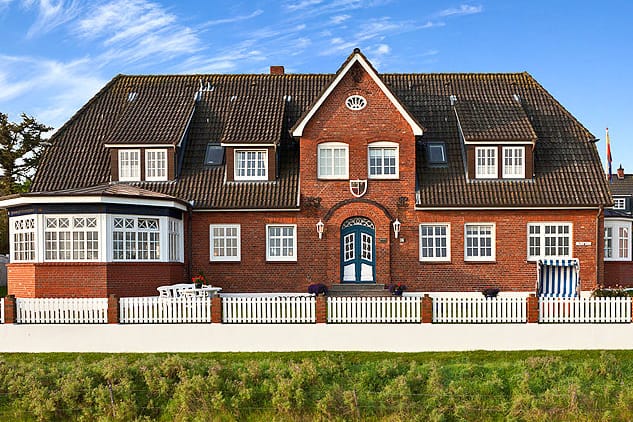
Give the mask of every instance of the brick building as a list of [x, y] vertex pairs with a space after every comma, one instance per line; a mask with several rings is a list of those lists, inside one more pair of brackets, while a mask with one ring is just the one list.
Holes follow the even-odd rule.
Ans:
[[610, 186], [614, 201], [614, 207], [605, 210], [605, 282], [606, 286], [614, 286], [633, 287], [633, 265], [631, 237], [633, 220], [633, 175], [624, 173], [624, 168], [620, 165], [615, 176], [613, 174]]
[[305, 292], [309, 284], [406, 284], [410, 291], [476, 292], [488, 287], [517, 292], [535, 291], [539, 260], [573, 262], [580, 271], [581, 290], [590, 290], [603, 280], [603, 208], [612, 202], [592, 135], [527, 73], [499, 74], [379, 74], [360, 51], [355, 49], [335, 74], [287, 74], [277, 65], [266, 75], [117, 76], [55, 133], [51, 147], [46, 152], [30, 193], [3, 198], [0, 204], [10, 212], [11, 262], [8, 267], [9, 294], [31, 297], [56, 296], [156, 295], [156, 286], [184, 281], [201, 271], [225, 292]]

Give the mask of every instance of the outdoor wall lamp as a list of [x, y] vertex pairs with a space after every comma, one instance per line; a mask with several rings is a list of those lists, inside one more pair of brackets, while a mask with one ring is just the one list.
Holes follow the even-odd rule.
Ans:
[[319, 239], [322, 239], [322, 236], [324, 232], [324, 224], [321, 219], [320, 219], [318, 223], [316, 223], [316, 229], [319, 236]]
[[401, 225], [400, 221], [396, 218], [396, 219], [392, 224], [394, 232], [394, 237], [397, 238], [398, 238], [401, 226]]

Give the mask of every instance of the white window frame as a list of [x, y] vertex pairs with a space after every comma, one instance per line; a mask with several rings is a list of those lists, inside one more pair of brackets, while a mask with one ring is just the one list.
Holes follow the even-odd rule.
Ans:
[[[494, 179], [498, 178], [498, 162], [497, 157], [498, 151], [498, 147], [475, 147], [475, 178], [480, 179]], [[480, 158], [485, 162], [480, 165]], [[493, 161], [493, 164], [489, 163], [489, 159]]]
[[[517, 179], [521, 179], [525, 178], [525, 147], [521, 146], [517, 147], [502, 147], [503, 165], [503, 178]], [[509, 159], [510, 164], [506, 163]], [[519, 165], [516, 161], [520, 161]]]
[[184, 244], [183, 235], [183, 221], [175, 218], [168, 218], [168, 240], [169, 238], [168, 250], [169, 262], [184, 262], [184, 252], [183, 248]]
[[[210, 248], [209, 250], [210, 254], [210, 262], [237, 262], [241, 261], [241, 224], [210, 224], [209, 228]], [[226, 253], [228, 249], [226, 242], [229, 239], [237, 239], [236, 250], [236, 255], [227, 255]], [[225, 254], [221, 256], [214, 255], [215, 249], [215, 239], [219, 240], [223, 240], [223, 243], [220, 247]], [[227, 229], [236, 229], [236, 235], [227, 235]], [[223, 229], [223, 234], [218, 236], [215, 235], [215, 229]]]
[[[112, 215], [112, 221], [110, 243], [112, 258], [112, 262], [165, 262], [168, 260], [164, 259], [163, 242], [166, 240], [163, 235], [165, 222], [163, 218], [155, 216], [121, 215]], [[115, 233], [123, 233], [123, 252], [124, 256], [121, 258], [115, 257]], [[142, 220], [154, 220], [158, 221], [158, 229], [146, 228], [140, 228], [138, 223]], [[129, 250], [127, 246], [131, 241], [134, 246], [134, 258], [128, 255]], [[124, 219], [124, 228], [119, 228], [115, 227], [116, 219]], [[141, 258], [141, 246], [145, 246], [148, 254], [147, 258]], [[133, 220], [133, 227], [127, 227], [128, 220]], [[128, 239], [127, 234], [134, 234], [133, 240]], [[147, 235], [147, 239], [141, 240], [141, 234]], [[152, 240], [152, 234], [159, 235], [157, 239]], [[158, 244], [157, 248], [153, 249], [149, 247], [153, 244]], [[153, 257], [149, 256], [153, 250], [155, 254], [157, 250], [157, 255]]]
[[613, 209], [618, 210], [626, 210], [626, 198], [614, 198], [614, 204]]
[[[43, 262], [96, 262], [100, 261], [102, 250], [101, 216], [97, 214], [81, 214], [75, 215], [49, 214], [43, 216]], [[69, 247], [67, 251], [69, 255], [67, 258], [60, 255], [60, 234], [63, 233], [69, 236], [66, 241]], [[64, 227], [59, 226], [61, 220], [68, 220], [68, 225]], [[56, 244], [56, 249], [48, 251], [48, 244]], [[56, 257], [47, 258], [47, 252], [56, 253]], [[49, 227], [48, 220], [55, 221], [55, 227]], [[55, 234], [53, 239], [49, 240], [47, 234]], [[92, 222], [93, 226], [87, 226], [88, 220]], [[96, 243], [96, 248], [88, 249], [91, 243], [93, 247]], [[87, 257], [90, 251], [94, 255], [90, 258]], [[83, 247], [76, 248], [78, 244], [83, 244]], [[83, 253], [83, 257], [78, 256], [79, 253]], [[83, 220], [83, 222], [78, 224], [78, 220]], [[89, 232], [93, 238], [89, 239]]]
[[[609, 220], [604, 222], [605, 234], [605, 255], [604, 257], [605, 261], [632, 261], [632, 239], [631, 237], [632, 225], [630, 221]], [[606, 235], [609, 228], [611, 231], [611, 249], [612, 253], [610, 258], [607, 255], [607, 237]], [[623, 231], [626, 231], [626, 238], [623, 234]]]
[[[496, 223], [478, 222], [464, 224], [464, 261], [469, 262], [496, 262]], [[491, 251], [491, 256], [483, 256], [479, 255], [475, 256], [468, 256], [468, 228], [473, 226], [490, 227]], [[482, 238], [482, 237], [478, 237], [478, 244]], [[481, 246], [478, 246], [478, 250], [481, 251]]]
[[[325, 142], [327, 143], [322, 143], [317, 146], [317, 176], [319, 179], [336, 180], [345, 180], [349, 178], [349, 144], [338, 142]], [[336, 169], [334, 157], [335, 151], [343, 151], [344, 157], [344, 172], [340, 174], [335, 174], [335, 169]], [[331, 174], [327, 174], [322, 171], [321, 163], [324, 158], [322, 154], [326, 151], [332, 151], [332, 159], [330, 171]]]
[[[451, 227], [450, 223], [421, 223], [419, 226], [419, 262], [451, 262]], [[423, 252], [422, 241], [423, 237], [422, 233], [423, 227], [433, 228], [433, 234], [430, 236], [425, 236], [433, 242], [432, 250], [433, 252], [433, 256], [423, 256]], [[444, 237], [446, 240], [446, 256], [435, 256], [438, 246], [436, 242]], [[435, 228], [444, 228], [446, 232], [444, 236], [440, 234], [435, 233]]]
[[[239, 181], [253, 181], [268, 180], [268, 150], [254, 149], [240, 149], [234, 151], [234, 180]], [[249, 169], [248, 165], [249, 159], [248, 154], [255, 154], [255, 167]], [[246, 174], [251, 170], [256, 173], [254, 175], [250, 175]], [[243, 154], [245, 154], [245, 162], [240, 159]], [[244, 175], [239, 174], [242, 169], [244, 170]], [[263, 175], [256, 174], [263, 170]], [[263, 162], [263, 167], [258, 166]], [[240, 163], [244, 163], [244, 165], [240, 167]]]
[[[394, 142], [380, 141], [368, 144], [367, 157], [367, 170], [369, 179], [399, 179], [399, 144]], [[384, 174], [385, 167], [385, 158], [384, 154], [385, 150], [395, 150], [395, 174]], [[381, 160], [381, 165], [380, 167], [382, 174], [372, 174], [371, 159], [371, 150], [382, 151]]]
[[37, 226], [38, 220], [34, 214], [24, 216], [9, 218], [10, 262], [36, 262], [38, 245], [37, 238]]
[[164, 181], [168, 180], [167, 170], [168, 164], [167, 153], [167, 149], [145, 149], [145, 180], [150, 181]]
[[[266, 260], [272, 262], [297, 262], [297, 224], [266, 224]], [[270, 255], [271, 241], [271, 235], [270, 230], [273, 228], [293, 228], [292, 243], [293, 256], [285, 255]]]
[[[535, 261], [539, 259], [570, 259], [573, 255], [573, 224], [570, 222], [532, 222], [527, 224], [526, 234], [527, 240], [527, 252], [526, 252], [528, 261]], [[568, 254], [564, 255], [557, 254], [555, 255], [546, 255], [546, 248], [547, 238], [553, 237], [557, 239], [556, 246], [557, 253], [560, 247], [558, 240], [563, 237], [561, 233], [558, 233], [552, 237], [552, 233], [546, 234], [546, 226], [557, 227], [557, 232], [558, 232], [560, 227], [568, 226], [568, 246], [567, 244]], [[538, 254], [531, 253], [530, 240], [532, 238], [538, 238], [539, 242], [538, 246], [539, 252]], [[530, 227], [539, 227], [539, 233], [530, 233]]]
[[[140, 149], [118, 149], [118, 176], [119, 181], [140, 181], [141, 158]], [[136, 153], [136, 165], [135, 167], [131, 155]], [[125, 154], [128, 156], [124, 158]]]

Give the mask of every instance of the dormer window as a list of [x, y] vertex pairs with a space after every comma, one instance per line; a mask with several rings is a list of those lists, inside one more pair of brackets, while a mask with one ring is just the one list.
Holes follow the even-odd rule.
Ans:
[[447, 164], [446, 152], [444, 143], [430, 143], [426, 145], [427, 153], [427, 161], [428, 165], [433, 166], [441, 166]]
[[140, 181], [140, 150], [136, 149], [122, 149], [118, 151], [118, 172], [120, 181]]
[[475, 152], [476, 156], [475, 177], [483, 179], [493, 179], [498, 177], [497, 158], [497, 147], [476, 147]]
[[145, 180], [150, 181], [163, 181], [167, 180], [167, 153], [165, 149], [147, 149], [145, 152]]
[[268, 150], [235, 150], [235, 165], [234, 180], [267, 180], [268, 176], [267, 168], [268, 166]]
[[204, 160], [205, 165], [214, 166], [218, 166], [223, 164], [224, 160], [224, 147], [219, 144], [213, 143], [209, 143], [207, 146], [205, 156], [205, 162]]
[[503, 178], [508, 178], [521, 179], [525, 177], [524, 147], [503, 147]]

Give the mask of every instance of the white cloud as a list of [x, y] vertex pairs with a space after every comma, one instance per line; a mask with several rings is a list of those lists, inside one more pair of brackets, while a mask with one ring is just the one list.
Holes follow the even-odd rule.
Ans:
[[323, 0], [303, 0], [297, 3], [292, 3], [288, 4], [285, 6], [289, 11], [293, 11], [305, 9], [322, 3]]
[[375, 54], [382, 55], [390, 53], [391, 49], [390, 49], [389, 45], [385, 44], [379, 44], [375, 51]]
[[436, 22], [428, 21], [419, 28], [423, 29], [427, 29], [437, 27], [441, 27], [445, 26], [445, 23], [443, 22]]
[[463, 4], [458, 8], [454, 8], [444, 9], [437, 14], [442, 17], [454, 16], [467, 15], [480, 13], [484, 10], [482, 6], [475, 6]]
[[72, 20], [79, 14], [80, 10], [78, 3], [73, 0], [68, 2], [63, 0], [29, 0], [22, 3], [28, 10], [36, 5], [38, 10], [38, 14], [36, 20], [29, 29], [27, 33], [27, 38], [30, 38], [47, 33], [55, 28]]
[[204, 28], [224, 24], [233, 23], [251, 19], [256, 17], [262, 14], [263, 10], [259, 9], [247, 15], [236, 16], [236, 17], [220, 19], [208, 21], [201, 26]]
[[107, 3], [100, 4], [90, 10], [88, 14], [79, 20], [75, 33], [78, 37], [88, 40], [99, 40], [107, 50], [99, 57], [103, 62], [118, 61], [129, 63], [146, 60], [150, 63], [162, 62], [183, 54], [191, 54], [201, 49], [200, 41], [196, 30], [178, 24], [176, 16], [168, 12], [158, 4], [144, 0], [114, 0]]
[[349, 19], [352, 16], [348, 15], [335, 15], [337, 16], [332, 16], [330, 19], [330, 23], [337, 25], [342, 23]]

